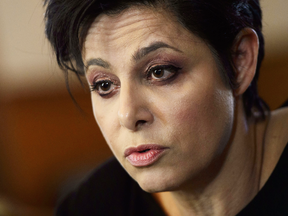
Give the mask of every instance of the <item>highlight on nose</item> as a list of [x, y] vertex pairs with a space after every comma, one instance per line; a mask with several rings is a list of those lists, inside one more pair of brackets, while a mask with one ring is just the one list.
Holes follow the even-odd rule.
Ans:
[[127, 113], [123, 114], [125, 113], [122, 113], [119, 109], [118, 114], [118, 116], [120, 125], [125, 127], [124, 123], [125, 119], [127, 119], [129, 114]]
[[121, 109], [119, 109], [118, 113], [119, 123], [121, 126], [133, 131], [139, 129], [139, 128], [147, 123], [152, 123], [153, 119], [153, 117], [149, 110], [139, 107], [138, 108], [134, 108], [130, 107], [126, 112], [121, 112]]

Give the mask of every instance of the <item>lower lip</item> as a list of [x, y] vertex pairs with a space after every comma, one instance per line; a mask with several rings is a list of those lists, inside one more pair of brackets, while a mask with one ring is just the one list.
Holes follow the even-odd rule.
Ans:
[[129, 162], [134, 166], [138, 167], [142, 167], [150, 165], [156, 162], [162, 155], [166, 149], [150, 149], [149, 151], [140, 153], [141, 152], [134, 152], [128, 156], [126, 157]]

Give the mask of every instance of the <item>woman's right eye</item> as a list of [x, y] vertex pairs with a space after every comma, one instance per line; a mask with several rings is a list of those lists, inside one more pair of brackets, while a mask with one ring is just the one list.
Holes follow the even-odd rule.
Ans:
[[112, 81], [108, 80], [100, 80], [102, 81], [97, 81], [95, 84], [91, 85], [91, 91], [96, 91], [99, 95], [103, 97], [107, 96], [113, 92], [113, 91], [116, 87], [116, 86]]

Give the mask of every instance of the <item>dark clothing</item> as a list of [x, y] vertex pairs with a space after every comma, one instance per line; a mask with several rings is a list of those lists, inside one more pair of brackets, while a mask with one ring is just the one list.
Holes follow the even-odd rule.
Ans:
[[253, 200], [237, 215], [240, 216], [251, 216], [249, 215], [256, 216], [283, 216], [288, 215], [288, 142], [274, 170], [266, 183]]
[[61, 204], [57, 211], [57, 216], [90, 216], [94, 215], [105, 216], [143, 216], [158, 216], [165, 215], [162, 210], [154, 200], [151, 194], [145, 192], [139, 187], [138, 183], [133, 180], [122, 167], [117, 160], [113, 157], [94, 172], [87, 181], [82, 184], [76, 191], [69, 195], [67, 199]]

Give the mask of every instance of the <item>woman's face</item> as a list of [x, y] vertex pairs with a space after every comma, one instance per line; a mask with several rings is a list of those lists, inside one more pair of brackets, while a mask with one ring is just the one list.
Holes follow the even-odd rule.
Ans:
[[86, 76], [92, 90], [91, 94], [94, 114], [96, 120], [109, 146], [118, 160], [125, 169], [139, 184], [145, 191], [152, 192], [174, 190], [192, 181], [210, 165], [223, 151], [229, 140], [233, 123], [234, 107], [234, 101], [232, 92], [224, 83], [216, 62], [206, 43], [181, 26], [171, 15], [160, 10], [133, 7], [118, 15], [111, 16], [103, 15], [97, 17], [89, 30], [84, 44], [83, 55], [84, 62], [87, 67]]

